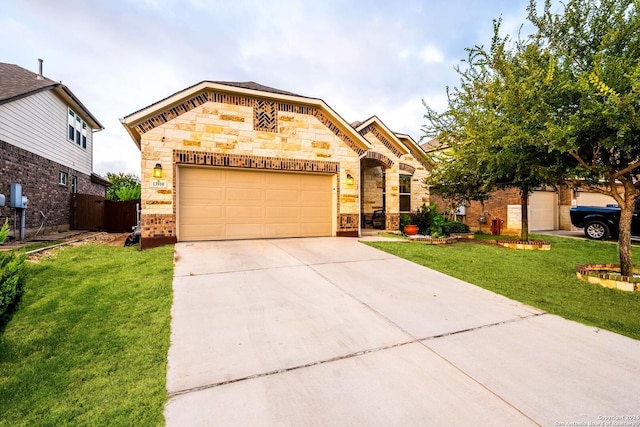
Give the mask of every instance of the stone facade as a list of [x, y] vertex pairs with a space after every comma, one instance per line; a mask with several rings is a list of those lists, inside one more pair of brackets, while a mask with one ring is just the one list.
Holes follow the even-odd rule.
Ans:
[[[87, 175], [0, 140], [0, 194], [6, 195], [6, 203], [4, 207], [0, 207], [0, 221], [4, 222], [4, 218], [9, 218], [10, 225], [13, 230], [12, 235], [18, 236], [20, 232], [16, 229], [20, 226], [19, 210], [9, 207], [10, 189], [10, 183], [18, 183], [22, 185], [22, 194], [28, 198], [29, 202], [25, 217], [25, 236], [31, 236], [40, 230], [40, 234], [51, 231], [68, 230], [70, 215], [70, 198], [72, 191], [72, 177], [76, 176], [78, 180], [77, 192], [87, 194], [105, 196], [105, 187], [91, 181], [91, 177]], [[67, 172], [68, 180], [66, 186], [59, 184], [59, 172]]]
[[[402, 142], [380, 124], [373, 123], [362, 133], [345, 123], [320, 100], [307, 99], [250, 83], [230, 85], [204, 82], [155, 105], [124, 118], [125, 127], [140, 146], [142, 157], [141, 179], [142, 185], [142, 246], [150, 247], [156, 241], [174, 241], [178, 240], [177, 219], [176, 177], [180, 166], [189, 165], [331, 174], [335, 175], [334, 236], [358, 236], [361, 225], [361, 212], [369, 212], [382, 207], [382, 184], [384, 188], [387, 228], [397, 230], [399, 225], [399, 174], [411, 175], [411, 208], [416, 209], [428, 200], [428, 193], [420, 183], [427, 173], [425, 162], [417, 159], [421, 149], [415, 147], [405, 148], [408, 141]], [[162, 188], [153, 187], [153, 169], [159, 163], [162, 167]], [[381, 180], [383, 167], [385, 174], [384, 185]]]
[[[256, 125], [255, 106], [207, 101], [201, 105], [141, 134], [142, 168], [142, 239], [176, 236], [176, 185], [175, 178], [177, 165], [190, 164], [261, 169], [336, 173], [338, 177], [339, 202], [337, 208], [338, 233], [351, 234], [358, 229], [358, 153], [352, 149], [336, 131], [331, 129], [318, 118], [318, 112], [285, 105], [285, 111], [277, 110], [277, 125], [271, 130]], [[167, 189], [154, 189], [150, 187], [155, 163], [163, 165], [164, 178], [167, 182]], [[354, 177], [354, 185], [346, 185], [346, 178], [348, 174]], [[229, 96], [226, 100], [236, 99]]]
[[[359, 131], [364, 138], [371, 143], [372, 149], [366, 153], [361, 163], [363, 180], [361, 196], [362, 200], [362, 217], [367, 225], [374, 211], [384, 209], [386, 221], [385, 229], [390, 230], [398, 230], [400, 214], [417, 211], [424, 204], [429, 204], [428, 192], [422, 181], [428, 174], [426, 161], [417, 159], [419, 153], [411, 150], [412, 144], [408, 141], [399, 141], [394, 134], [389, 132], [379, 120], [375, 119], [373, 122], [363, 127]], [[409, 210], [400, 211], [400, 175], [410, 175], [410, 197]]]

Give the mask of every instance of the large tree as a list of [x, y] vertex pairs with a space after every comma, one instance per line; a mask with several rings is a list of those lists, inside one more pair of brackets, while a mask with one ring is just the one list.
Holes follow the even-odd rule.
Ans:
[[438, 162], [427, 182], [437, 190], [471, 192], [460, 196], [473, 200], [476, 196], [483, 198], [488, 192], [497, 189], [518, 188], [521, 198], [521, 240], [528, 240], [528, 198], [531, 191], [537, 187], [556, 184], [560, 178], [557, 172], [559, 156], [557, 152], [550, 152], [544, 132], [549, 112], [541, 101], [552, 83], [549, 74], [551, 57], [536, 43], [522, 41], [500, 36], [500, 20], [494, 22], [494, 35], [489, 49], [477, 46], [468, 50], [468, 58], [457, 70], [460, 76], [460, 86], [448, 91], [448, 109], [443, 113], [438, 113], [427, 106], [426, 118], [428, 122], [423, 128], [426, 134], [448, 142], [450, 149], [448, 155]]
[[619, 227], [619, 251], [622, 276], [630, 276], [632, 272], [630, 236], [632, 220], [636, 199], [640, 194], [640, 118], [637, 111], [640, 106], [640, 19], [637, 0], [569, 0], [560, 13], [553, 12], [550, 0], [545, 1], [543, 10], [539, 13], [535, 0], [530, 0], [529, 19], [537, 29], [536, 38], [553, 59], [554, 68], [548, 72], [553, 83], [546, 95], [545, 104], [550, 113], [547, 120], [545, 133], [551, 150], [569, 154], [573, 160], [572, 166], [566, 170], [566, 179], [568, 183], [612, 196], [621, 207]]

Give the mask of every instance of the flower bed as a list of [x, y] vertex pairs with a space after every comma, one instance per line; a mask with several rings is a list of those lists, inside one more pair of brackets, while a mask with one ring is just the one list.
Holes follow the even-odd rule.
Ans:
[[432, 238], [431, 236], [417, 235], [414, 236], [409, 236], [411, 242], [415, 241], [428, 244], [437, 245], [449, 244], [456, 243], [459, 239], [455, 237], [442, 237]]
[[532, 241], [510, 240], [496, 240], [496, 244], [503, 247], [512, 249], [529, 250], [551, 250], [551, 242], [547, 241]]
[[620, 275], [620, 264], [591, 264], [589, 265], [580, 265], [576, 267], [576, 277], [581, 280], [608, 288], [617, 289], [630, 292], [640, 291], [640, 270], [633, 268], [633, 276], [624, 276]]

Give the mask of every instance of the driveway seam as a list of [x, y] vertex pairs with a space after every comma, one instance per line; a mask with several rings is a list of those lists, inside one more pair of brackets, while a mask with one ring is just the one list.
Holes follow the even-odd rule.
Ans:
[[318, 274], [335, 287], [370, 310], [382, 319], [390, 323], [409, 336], [414, 338], [414, 342], [416, 342], [466, 377], [477, 384], [488, 392], [525, 417], [535, 424], [541, 426], [538, 422], [476, 378], [427, 345], [426, 341], [444, 337], [502, 325], [516, 322], [545, 315], [547, 312], [533, 313], [530, 315], [511, 319], [491, 324], [482, 325], [467, 329], [443, 334], [437, 336], [418, 339], [411, 333], [404, 328], [357, 297], [329, 279], [310, 265], [309, 266]]
[[[528, 319], [546, 314], [547, 313], [540, 313], [515, 319], [508, 320], [452, 332], [421, 338], [417, 338], [407, 332], [407, 334], [414, 339], [408, 341], [362, 350], [331, 358], [307, 363], [246, 376], [224, 381], [204, 385], [187, 389], [170, 392], [168, 394], [170, 398], [176, 396], [213, 388], [225, 385], [274, 375], [301, 369], [356, 357], [367, 354], [405, 346], [416, 343], [421, 345], [441, 358], [446, 360], [432, 349], [424, 344], [424, 342], [444, 337], [466, 333], [481, 329], [498, 326]], [[447, 364], [452, 364], [448, 360]], [[396, 326], [394, 322], [390, 322]], [[376, 314], [376, 311], [372, 309]]]

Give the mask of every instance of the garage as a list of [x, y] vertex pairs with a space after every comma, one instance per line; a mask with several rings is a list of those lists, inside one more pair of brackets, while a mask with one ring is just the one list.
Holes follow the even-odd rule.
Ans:
[[529, 202], [528, 218], [529, 222], [529, 231], [555, 230], [557, 226], [558, 211], [557, 193], [548, 191], [535, 191], [530, 195]]
[[585, 191], [578, 191], [576, 195], [576, 204], [579, 206], [605, 206], [608, 204], [618, 204], [613, 197], [598, 193]]
[[178, 167], [177, 194], [178, 240], [182, 241], [327, 236], [332, 236], [334, 211], [333, 185], [334, 174], [301, 173], [257, 170], [193, 167]]

